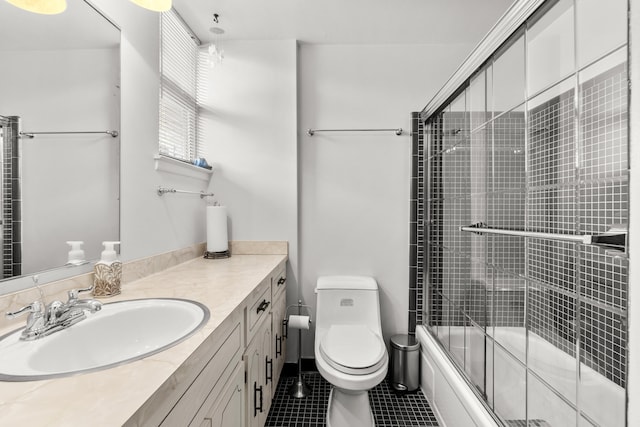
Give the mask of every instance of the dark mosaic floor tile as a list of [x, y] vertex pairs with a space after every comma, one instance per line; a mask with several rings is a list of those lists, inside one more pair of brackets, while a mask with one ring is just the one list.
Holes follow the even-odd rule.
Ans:
[[[274, 398], [265, 426], [270, 427], [326, 427], [325, 419], [328, 399], [331, 387], [329, 383], [318, 373], [304, 374], [305, 381], [314, 391], [305, 399], [296, 399], [288, 395], [287, 390], [295, 381], [297, 377], [281, 377]], [[394, 393], [386, 380], [369, 392], [369, 396], [377, 427], [438, 427], [437, 420], [422, 392], [400, 395]]]

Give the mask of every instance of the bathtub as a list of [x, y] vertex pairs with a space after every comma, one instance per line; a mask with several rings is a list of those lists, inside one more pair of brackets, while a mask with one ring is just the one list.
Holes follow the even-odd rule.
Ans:
[[[486, 389], [489, 405], [494, 408], [503, 420], [525, 420], [528, 413], [529, 420], [545, 420], [550, 427], [576, 426], [575, 407], [577, 399], [583, 414], [580, 418], [579, 427], [595, 425], [617, 427], [625, 427], [625, 393], [623, 389], [592, 369], [582, 365], [580, 388], [576, 387], [576, 360], [536, 334], [529, 332], [529, 355], [528, 366], [536, 375], [528, 375], [524, 367], [526, 342], [524, 328], [496, 327], [493, 336], [500, 345], [484, 351], [484, 337], [479, 333], [466, 334], [463, 327], [450, 327], [443, 338], [449, 340], [451, 357], [466, 364], [468, 374], [476, 384], [484, 384], [484, 370], [486, 365]], [[500, 426], [501, 424], [480, 400], [433, 337], [423, 326], [418, 326], [416, 334], [421, 346], [421, 386], [442, 426]], [[527, 403], [526, 384], [528, 380], [530, 397]], [[469, 345], [465, 352], [465, 339]], [[548, 386], [553, 387], [558, 393], [553, 392]]]

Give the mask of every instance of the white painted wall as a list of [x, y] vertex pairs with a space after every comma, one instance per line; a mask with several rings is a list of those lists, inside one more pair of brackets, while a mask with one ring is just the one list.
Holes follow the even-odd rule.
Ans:
[[225, 56], [223, 64], [212, 69], [206, 66], [201, 69], [208, 87], [202, 110], [203, 125], [204, 155], [215, 168], [211, 188], [217, 201], [227, 207], [229, 222], [229, 240], [285, 240], [289, 242], [289, 265], [287, 291], [289, 301], [295, 301], [297, 292], [298, 240], [298, 200], [296, 125], [297, 111], [297, 95], [296, 66], [297, 48], [295, 40], [281, 41], [238, 41], [224, 43]]
[[127, 1], [94, 0], [94, 4], [106, 14], [121, 30], [121, 203], [121, 258], [126, 261], [149, 256], [181, 248], [205, 241], [205, 202], [195, 195], [168, 194], [160, 197], [155, 193], [158, 185], [192, 191], [210, 190], [207, 181], [154, 170], [154, 156], [158, 150], [159, 38], [159, 14], [141, 8]]
[[[99, 258], [103, 240], [119, 240], [119, 140], [106, 134], [84, 135], [37, 135], [34, 139], [22, 138], [22, 200], [23, 274], [59, 267], [67, 262], [68, 240], [83, 240], [87, 260]], [[77, 49], [54, 51], [11, 51], [3, 53], [3, 60], [16, 66], [0, 67], [0, 81], [12, 83], [3, 85], [3, 94], [0, 100], [0, 109], [4, 114], [21, 116], [22, 131], [30, 132], [102, 130], [119, 129], [119, 98], [119, 59], [117, 49]]]
[[[375, 128], [409, 128], [411, 112], [420, 110], [443, 84], [473, 47], [467, 45], [320, 45], [301, 44], [299, 55], [299, 94], [300, 256], [302, 300], [315, 308], [315, 283], [320, 275], [343, 274], [369, 275], [375, 277], [379, 284], [383, 332], [386, 338], [397, 333], [406, 333], [408, 328], [409, 208], [411, 144], [409, 135], [397, 136], [392, 133], [318, 133], [312, 137], [306, 136], [306, 129]], [[303, 357], [313, 357], [313, 334], [309, 334], [304, 340]]]

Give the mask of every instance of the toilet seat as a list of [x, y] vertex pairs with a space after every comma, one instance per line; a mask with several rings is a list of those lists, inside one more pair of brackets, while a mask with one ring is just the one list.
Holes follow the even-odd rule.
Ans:
[[364, 325], [332, 325], [320, 341], [320, 353], [329, 365], [340, 372], [353, 375], [365, 375], [376, 371], [386, 363], [385, 359], [386, 349], [381, 337]]

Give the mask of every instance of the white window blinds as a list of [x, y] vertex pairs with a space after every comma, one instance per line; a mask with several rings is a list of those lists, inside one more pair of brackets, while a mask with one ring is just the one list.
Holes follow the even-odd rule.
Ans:
[[197, 86], [198, 40], [174, 9], [161, 14], [160, 72], [161, 76], [159, 123], [159, 154], [190, 162], [199, 156], [197, 140], [197, 123], [198, 119]]

